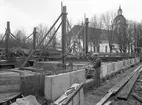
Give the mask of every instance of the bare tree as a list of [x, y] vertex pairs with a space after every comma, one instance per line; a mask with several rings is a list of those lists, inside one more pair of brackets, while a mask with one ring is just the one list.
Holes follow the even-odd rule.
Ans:
[[142, 44], [141, 40], [142, 42], [142, 24], [135, 22], [134, 23], [134, 41], [135, 39], [134, 45], [135, 49], [136, 47], [135, 51], [139, 53], [140, 51], [139, 47], [142, 47], [141, 43]]
[[98, 28], [102, 29], [103, 27], [103, 23], [101, 18], [96, 16], [95, 14], [91, 19], [90, 22], [90, 27], [97, 28]]
[[4, 37], [3, 39], [4, 35], [5, 34], [0, 33], [0, 47], [3, 48], [4, 46]]
[[113, 46], [112, 45], [114, 40], [112, 28], [114, 28], [112, 26], [114, 19], [116, 16], [117, 15], [113, 12], [107, 12], [103, 14], [102, 13], [101, 18], [103, 22], [104, 30], [105, 28], [108, 32], [107, 37], [108, 37], [108, 41], [110, 49], [110, 52], [112, 52], [112, 48]]
[[[54, 49], [56, 49], [57, 41], [57, 32], [56, 34], [55, 31], [56, 31], [55, 26], [51, 31], [49, 36], [48, 37], [49, 39], [52, 38], [52, 40], [50, 44], [50, 46]], [[53, 35], [54, 33], [55, 33], [54, 37]], [[53, 38], [51, 37], [53, 36]]]
[[[101, 18], [96, 16], [95, 14], [91, 19], [90, 22], [90, 27], [95, 28], [101, 30], [103, 27], [103, 22]], [[92, 35], [90, 36], [90, 40], [93, 44], [94, 50], [95, 53], [96, 46], [98, 50], [99, 46], [99, 42], [102, 36], [101, 37], [101, 33], [99, 34]], [[92, 44], [91, 43], [91, 45], [92, 45]]]
[[128, 45], [128, 52], [131, 52], [129, 51], [133, 52], [133, 48], [132, 47], [134, 44], [134, 22], [130, 20], [127, 20], [128, 26], [127, 30], [128, 38], [127, 45], [128, 43], [127, 47]]
[[14, 34], [16, 38], [14, 38], [16, 39], [12, 38], [14, 42], [15, 40], [15, 45], [16, 43], [20, 45], [18, 46], [21, 46], [23, 48], [31, 48], [32, 43], [27, 41], [26, 40], [26, 33], [24, 29], [19, 30], [21, 29], [17, 29], [14, 33]]
[[[37, 27], [37, 33], [36, 40], [36, 44], [39, 44], [40, 42], [44, 37], [48, 30], [48, 27], [47, 26], [43, 24], [39, 24]], [[49, 37], [46, 37], [44, 40], [44, 41], [40, 46], [40, 48], [44, 48], [45, 45], [49, 39]], [[51, 34], [47, 35], [49, 36]]]

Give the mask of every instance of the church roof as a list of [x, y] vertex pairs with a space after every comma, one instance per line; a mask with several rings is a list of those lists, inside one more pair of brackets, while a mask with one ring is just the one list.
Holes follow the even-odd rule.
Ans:
[[[108, 36], [113, 32], [111, 31], [110, 31], [102, 29], [90, 27], [88, 27], [88, 37], [89, 35], [88, 40], [91, 42], [95, 42], [100, 43], [104, 41], [108, 41]], [[82, 27], [83, 26], [77, 25], [75, 25], [71, 30], [73, 31], [75, 35], [79, 32]], [[84, 35], [84, 29], [82, 29], [82, 30], [78, 36], [82, 39]], [[68, 33], [68, 37], [72, 37], [73, 35], [71, 31]]]

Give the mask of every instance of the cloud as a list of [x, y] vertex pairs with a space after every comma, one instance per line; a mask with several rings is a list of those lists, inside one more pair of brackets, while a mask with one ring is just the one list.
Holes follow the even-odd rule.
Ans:
[[7, 21], [10, 21], [11, 25], [11, 30], [14, 31], [14, 30], [23, 28], [29, 32], [30, 31], [32, 31], [33, 27], [40, 23], [40, 20], [37, 20], [31, 17], [25, 13], [20, 11], [19, 9], [8, 6], [4, 4], [1, 4], [0, 7], [0, 12], [1, 18], [0, 16], [0, 21], [1, 25], [0, 23], [0, 28], [2, 31], [0, 33], [4, 33], [5, 32], [6, 24]]

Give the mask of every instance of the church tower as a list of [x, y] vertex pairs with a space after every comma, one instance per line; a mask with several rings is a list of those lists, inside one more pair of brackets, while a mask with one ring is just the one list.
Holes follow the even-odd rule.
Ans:
[[118, 15], [122, 15], [122, 11], [123, 12], [121, 8], [121, 6], [119, 6], [118, 13]]

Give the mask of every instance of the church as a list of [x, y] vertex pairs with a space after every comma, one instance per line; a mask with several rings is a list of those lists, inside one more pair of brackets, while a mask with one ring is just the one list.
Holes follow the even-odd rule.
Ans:
[[[122, 14], [122, 10], [120, 6], [117, 13], [117, 15], [114, 20], [112, 25], [113, 29], [114, 30], [108, 30], [110, 31], [103, 29], [96, 28], [90, 27], [88, 27], [88, 52], [101, 53], [110, 53], [110, 45], [108, 37], [111, 33], [112, 40], [111, 45], [112, 47], [111, 52], [118, 52], [116, 53], [120, 52], [119, 47], [119, 45], [117, 43], [116, 34], [120, 34], [122, 33], [124, 28], [121, 27], [126, 27], [126, 20], [124, 16]], [[73, 35], [73, 33], [71, 31], [73, 31], [75, 35], [79, 32], [82, 27], [83, 26], [77, 25], [76, 24], [67, 35], [68, 37], [72, 37]], [[84, 34], [84, 30], [82, 30], [78, 35], [79, 42], [83, 49], [83, 42]], [[113, 31], [117, 31], [117, 33], [115, 32]], [[79, 48], [74, 48], [77, 49]]]

